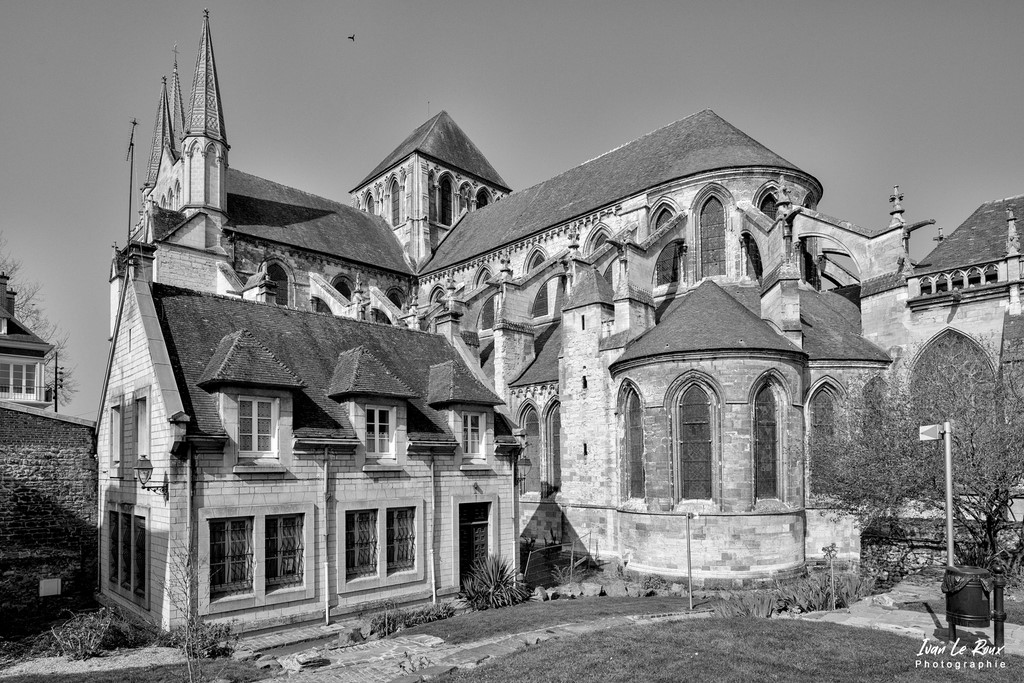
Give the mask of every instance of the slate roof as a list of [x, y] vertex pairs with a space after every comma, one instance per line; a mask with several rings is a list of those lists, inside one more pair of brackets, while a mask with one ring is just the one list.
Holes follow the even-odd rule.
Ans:
[[299, 388], [304, 383], [245, 328], [225, 335], [221, 340], [206, 366], [196, 385], [209, 389], [222, 385], [264, 386], [284, 388]]
[[390, 226], [381, 218], [340, 203], [230, 168], [227, 177], [227, 210], [229, 221], [226, 230], [347, 259], [405, 274], [412, 274], [400, 244], [394, 236]]
[[890, 356], [862, 336], [860, 312], [856, 305], [840, 294], [801, 289], [799, 293], [803, 342], [802, 347], [811, 360], [858, 360], [891, 362]]
[[[372, 354], [416, 396], [409, 399], [407, 430], [412, 441], [454, 442], [443, 415], [427, 404], [430, 365], [448, 361], [462, 363], [455, 349], [440, 335], [236, 299], [154, 283], [152, 289], [154, 301], [186, 413], [194, 418], [187, 427], [192, 435], [224, 436], [225, 432], [218, 416], [216, 396], [197, 385], [224, 337], [244, 329], [303, 382], [303, 386], [294, 390], [294, 436], [301, 438], [356, 438], [345, 405], [328, 398], [329, 386], [341, 354], [361, 346]], [[508, 424], [498, 419], [498, 433], [511, 433]]]
[[668, 181], [718, 169], [763, 166], [802, 171], [730, 124], [710, 110], [706, 109], [662, 128], [530, 188], [516, 192], [483, 208], [466, 214], [442, 242], [421, 271], [427, 273], [443, 269], [587, 213]]
[[891, 272], [867, 279], [860, 283], [860, 295], [862, 298], [903, 287], [907, 284], [899, 272]]
[[153, 208], [152, 220], [153, 240], [158, 241], [164, 239], [186, 220], [185, 214], [181, 212], [164, 208], [158, 205]]
[[[917, 264], [915, 274], [949, 270], [957, 267], [997, 260], [1004, 258], [1007, 236], [1006, 209], [1012, 207], [1016, 216], [1024, 218], [1024, 194], [1014, 197], [986, 202], [977, 208], [969, 217]], [[1017, 232], [1022, 232], [1020, 224]]]
[[329, 384], [328, 396], [334, 399], [339, 399], [352, 396], [388, 396], [406, 398], [414, 396], [410, 389], [391, 373], [385, 366], [369, 349], [361, 345], [340, 354]]
[[596, 267], [589, 265], [579, 264], [574, 285], [563, 306], [562, 311], [597, 303], [612, 305], [614, 294], [611, 284], [600, 274]]
[[665, 354], [719, 350], [760, 350], [802, 353], [798, 347], [774, 330], [758, 316], [712, 281], [708, 280], [673, 301], [657, 325], [629, 344], [622, 355], [612, 366], [626, 361]]
[[504, 190], [510, 190], [508, 185], [497, 172], [477, 147], [454, 121], [446, 111], [442, 111], [418, 127], [359, 183], [351, 191], [357, 190], [415, 152], [422, 153], [459, 170], [467, 172]]
[[559, 366], [558, 361], [562, 351], [562, 326], [560, 320], [537, 329], [534, 344], [535, 359], [516, 379], [509, 383], [509, 386], [523, 386], [541, 383], [557, 382], [559, 378]]
[[488, 389], [460, 362], [450, 360], [430, 366], [429, 375], [427, 402], [432, 406], [440, 406], [452, 403], [465, 403], [483, 405], [498, 405], [504, 402]]

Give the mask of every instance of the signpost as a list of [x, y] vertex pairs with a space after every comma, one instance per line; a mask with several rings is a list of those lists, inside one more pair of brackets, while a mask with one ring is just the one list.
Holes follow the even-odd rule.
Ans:
[[951, 424], [947, 421], [941, 424], [926, 425], [919, 428], [919, 440], [924, 441], [930, 441], [944, 439], [945, 453], [946, 512], [947, 566], [954, 566], [953, 500], [951, 430]]

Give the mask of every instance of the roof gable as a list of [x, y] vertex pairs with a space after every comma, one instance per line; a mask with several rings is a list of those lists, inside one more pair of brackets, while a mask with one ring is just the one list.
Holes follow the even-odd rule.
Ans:
[[890, 357], [878, 347], [863, 337], [859, 310], [855, 304], [840, 294], [804, 289], [799, 290], [801, 324], [803, 336], [803, 349], [812, 360], [858, 360], [890, 362]]
[[439, 406], [452, 403], [464, 403], [484, 405], [498, 405], [504, 402], [488, 389], [461, 363], [451, 360], [443, 362], [430, 366], [428, 387], [427, 402], [432, 406]]
[[223, 336], [197, 382], [198, 386], [210, 390], [220, 385], [262, 386], [295, 389], [303, 386], [302, 381], [283, 363], [245, 328]]
[[706, 109], [648, 134], [537, 185], [514, 193], [481, 209], [467, 213], [442, 242], [421, 271], [427, 273], [443, 269], [590, 212], [666, 182], [722, 168], [765, 167], [802, 171], [727, 122], [711, 110]]
[[917, 264], [914, 273], [924, 273], [948, 270], [953, 268], [1002, 259], [1006, 254], [1007, 233], [1006, 210], [1012, 208], [1016, 216], [1024, 216], [1024, 194], [1013, 197], [986, 202], [977, 208], [969, 217]]
[[454, 121], [446, 111], [441, 112], [418, 127], [351, 191], [355, 191], [414, 153], [420, 152], [456, 169], [469, 173], [502, 189], [511, 189], [477, 147]]
[[383, 362], [364, 346], [361, 345], [340, 354], [328, 388], [328, 397], [338, 400], [357, 395], [372, 396], [386, 396], [408, 398], [415, 395], [386, 368]]
[[611, 284], [603, 277], [593, 265], [580, 263], [576, 275], [576, 279], [563, 307], [563, 311], [596, 303], [612, 306], [614, 294]]
[[239, 233], [367, 264], [405, 274], [412, 274], [401, 246], [387, 223], [381, 218], [340, 203], [230, 168], [227, 175], [228, 193], [227, 206], [230, 222], [226, 229]]

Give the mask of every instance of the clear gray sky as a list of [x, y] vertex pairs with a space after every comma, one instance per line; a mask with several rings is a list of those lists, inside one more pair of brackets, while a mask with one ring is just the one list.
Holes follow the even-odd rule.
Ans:
[[[137, 170], [146, 164], [162, 74], [169, 74], [175, 42], [186, 89], [191, 82], [204, 7], [208, 5], [233, 167], [344, 202], [348, 191], [417, 125], [446, 108], [515, 190], [526, 187], [707, 106], [748, 134], [818, 178], [826, 188], [820, 210], [865, 226], [887, 225], [891, 187], [900, 183], [909, 222], [932, 216], [949, 232], [983, 201], [1024, 193], [1024, 73], [1020, 35], [1024, 22], [1024, 1], [840, 1], [584, 2], [369, 1], [365, 2], [70, 2], [0, 0], [0, 228], [29, 278], [44, 283], [46, 313], [71, 332], [71, 353], [81, 390], [64, 412], [94, 418], [107, 350], [110, 244], [125, 241], [129, 171], [124, 160], [131, 117], [139, 118]], [[922, 234], [912, 250], [918, 258], [933, 244]]]

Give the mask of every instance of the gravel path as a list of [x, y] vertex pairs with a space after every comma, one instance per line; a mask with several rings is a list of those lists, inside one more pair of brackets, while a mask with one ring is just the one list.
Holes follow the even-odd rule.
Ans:
[[100, 671], [120, 670], [181, 663], [185, 662], [184, 654], [175, 648], [161, 647], [149, 647], [130, 650], [123, 653], [117, 652], [105, 656], [81, 660], [71, 660], [65, 657], [42, 657], [18, 663], [6, 669], [0, 670], [0, 679], [31, 674], [81, 674]]

